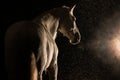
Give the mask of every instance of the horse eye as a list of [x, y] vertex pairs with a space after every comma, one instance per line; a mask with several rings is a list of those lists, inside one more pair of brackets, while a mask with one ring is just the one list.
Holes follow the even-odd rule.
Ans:
[[74, 29], [75, 28], [70, 28], [70, 31], [73, 31]]

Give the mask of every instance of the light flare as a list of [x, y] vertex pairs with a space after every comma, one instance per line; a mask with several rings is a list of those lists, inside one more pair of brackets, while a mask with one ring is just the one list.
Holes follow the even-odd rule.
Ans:
[[120, 37], [116, 36], [114, 37], [110, 40], [108, 44], [109, 44], [110, 50], [112, 52], [113, 56], [114, 56], [118, 59], [120, 60]]

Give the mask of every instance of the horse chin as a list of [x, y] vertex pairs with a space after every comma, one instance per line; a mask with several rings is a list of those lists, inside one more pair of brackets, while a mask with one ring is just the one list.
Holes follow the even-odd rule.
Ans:
[[80, 43], [80, 39], [78, 40], [75, 42], [74, 43], [71, 39], [69, 42], [73, 45], [76, 45]]

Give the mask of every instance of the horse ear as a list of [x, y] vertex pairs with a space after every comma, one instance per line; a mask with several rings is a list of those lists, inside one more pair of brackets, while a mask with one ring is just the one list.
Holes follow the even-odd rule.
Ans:
[[70, 10], [70, 14], [73, 15], [73, 12], [76, 6], [76, 3]]

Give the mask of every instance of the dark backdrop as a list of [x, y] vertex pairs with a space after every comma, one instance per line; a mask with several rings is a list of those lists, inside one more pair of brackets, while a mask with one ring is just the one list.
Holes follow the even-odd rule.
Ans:
[[[120, 17], [119, 13], [120, 9], [120, 2], [117, 0], [62, 0], [36, 0], [28, 1], [18, 0], [14, 1], [10, 0], [11, 1], [4, 0], [4, 1], [0, 3], [2, 4], [1, 9], [1, 18], [2, 20], [0, 28], [0, 37], [1, 35], [0, 42], [0, 57], [2, 66], [1, 67], [1, 71], [0, 71], [2, 75], [1, 78], [5, 79], [5, 75], [4, 58], [4, 35], [8, 27], [15, 22], [22, 20], [30, 20], [34, 18], [36, 16], [44, 11], [48, 10], [52, 8], [64, 5], [71, 6], [75, 5], [76, 4], [75, 12], [74, 13], [77, 19], [77, 23], [78, 27], [80, 30], [82, 38], [80, 44], [75, 46], [69, 44], [68, 40], [60, 35], [57, 37], [56, 41], [58, 45], [59, 49], [58, 63], [59, 67], [58, 80], [116, 80], [120, 80], [120, 57], [116, 58], [115, 56], [118, 56], [120, 53], [114, 54], [116, 50], [117, 49], [114, 50], [114, 46], [110, 47], [108, 46], [112, 44], [112, 42], [108, 43], [112, 36], [113, 37], [117, 34], [119, 38], [119, 33], [115, 33], [120, 29], [120, 25], [116, 26], [119, 22], [119, 17]], [[113, 50], [115, 51], [111, 51], [111, 50]]]

